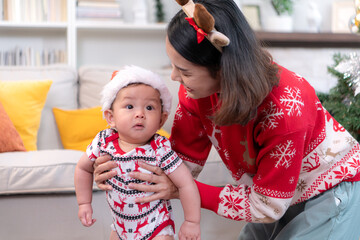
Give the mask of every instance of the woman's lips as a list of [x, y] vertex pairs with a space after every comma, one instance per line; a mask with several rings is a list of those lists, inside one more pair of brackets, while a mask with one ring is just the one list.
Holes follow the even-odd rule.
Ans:
[[192, 89], [185, 86], [184, 87], [187, 92], [192, 92], [193, 90]]

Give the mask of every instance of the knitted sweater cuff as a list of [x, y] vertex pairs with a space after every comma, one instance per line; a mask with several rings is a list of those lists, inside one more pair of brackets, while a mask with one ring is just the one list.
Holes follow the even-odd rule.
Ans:
[[220, 200], [219, 196], [221, 191], [222, 191], [222, 188], [220, 187], [211, 186], [203, 183], [201, 183], [195, 180], [195, 184], [196, 183], [200, 194], [201, 200], [201, 208], [204, 208], [215, 212], [216, 214], [218, 209]]

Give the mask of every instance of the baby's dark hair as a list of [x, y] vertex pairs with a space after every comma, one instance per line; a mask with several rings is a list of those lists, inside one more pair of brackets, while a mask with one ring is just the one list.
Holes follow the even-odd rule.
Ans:
[[256, 116], [257, 108], [278, 82], [278, 67], [273, 62], [272, 56], [263, 48], [243, 15], [233, 0], [194, 0], [195, 3], [201, 3], [211, 13], [215, 20], [215, 28], [220, 32], [226, 35], [230, 40], [230, 45], [222, 48], [222, 53], [217, 50], [207, 39], [198, 44], [195, 31], [185, 19], [186, 15], [183, 11], [179, 11], [170, 22], [167, 31], [169, 41], [176, 51], [186, 59], [191, 62], [197, 65], [206, 67], [213, 77], [220, 75], [220, 106], [212, 117], [213, 121], [218, 125], [224, 126], [234, 124], [240, 124], [245, 125]]

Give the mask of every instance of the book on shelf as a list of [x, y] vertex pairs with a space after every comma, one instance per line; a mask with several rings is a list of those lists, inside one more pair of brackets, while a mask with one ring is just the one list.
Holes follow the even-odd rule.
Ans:
[[42, 51], [38, 51], [30, 47], [23, 48], [21, 47], [16, 47], [12, 49], [7, 51], [0, 51], [0, 66], [37, 66], [53, 64], [60, 63], [66, 63], [66, 54], [64, 50], [54, 49], [43, 49]]
[[86, 0], [82, 1], [78, 0], [77, 5], [77, 18], [81, 18], [81, 19], [85, 18], [89, 19], [93, 18], [98, 20], [99, 19], [120, 20], [122, 19], [122, 13], [121, 6], [119, 2], [113, 0], [103, 1], [92, 1]]
[[98, 1], [100, 0], [95, 1], [91, 1], [87, 0], [83, 1], [78, 0], [77, 5], [79, 7], [84, 7], [107, 8], [118, 8], [120, 7], [120, 3], [116, 1]]
[[120, 18], [122, 17], [121, 10], [119, 9], [90, 9], [78, 8], [77, 11], [77, 17], [80, 18]]
[[63, 22], [67, 21], [67, 0], [0, 0], [0, 4], [2, 1], [3, 17], [3, 21], [20, 22]]

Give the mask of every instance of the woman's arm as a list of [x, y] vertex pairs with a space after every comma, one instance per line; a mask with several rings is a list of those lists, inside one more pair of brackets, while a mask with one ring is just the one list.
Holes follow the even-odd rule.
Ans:
[[129, 186], [132, 189], [148, 192], [155, 192], [150, 196], [136, 199], [136, 203], [142, 203], [149, 202], [161, 199], [179, 199], [179, 194], [178, 189], [165, 173], [162, 171], [160, 167], [155, 166], [147, 164], [143, 162], [139, 161], [139, 165], [140, 167], [149, 171], [154, 174], [150, 174], [138, 172], [133, 172], [129, 173], [130, 177], [137, 179], [154, 183], [154, 185], [150, 185], [130, 183]]
[[112, 190], [112, 187], [104, 182], [107, 180], [113, 177], [117, 174], [116, 171], [112, 170], [113, 169], [117, 167], [117, 166], [116, 162], [111, 161], [110, 162], [111, 158], [109, 155], [98, 157], [95, 161], [93, 165], [94, 171], [94, 180], [97, 185], [101, 190], [108, 191]]
[[[154, 185], [148, 185], [131, 183], [129, 187], [136, 190], [150, 192], [154, 192], [154, 194], [150, 196], [142, 198], [137, 199], [137, 203], [143, 203], [161, 199], [179, 199], [178, 189], [177, 188], [163, 171], [158, 167], [139, 162], [140, 167], [154, 173], [155, 174], [149, 174], [138, 172], [131, 172], [130, 176], [137, 179], [154, 183]], [[112, 187], [104, 182], [109, 179], [117, 174], [116, 171], [111, 170], [117, 167], [116, 162], [110, 161], [111, 157], [107, 155], [96, 159], [93, 166], [94, 168], [94, 178], [95, 182], [100, 189], [105, 191], [112, 190]]]

